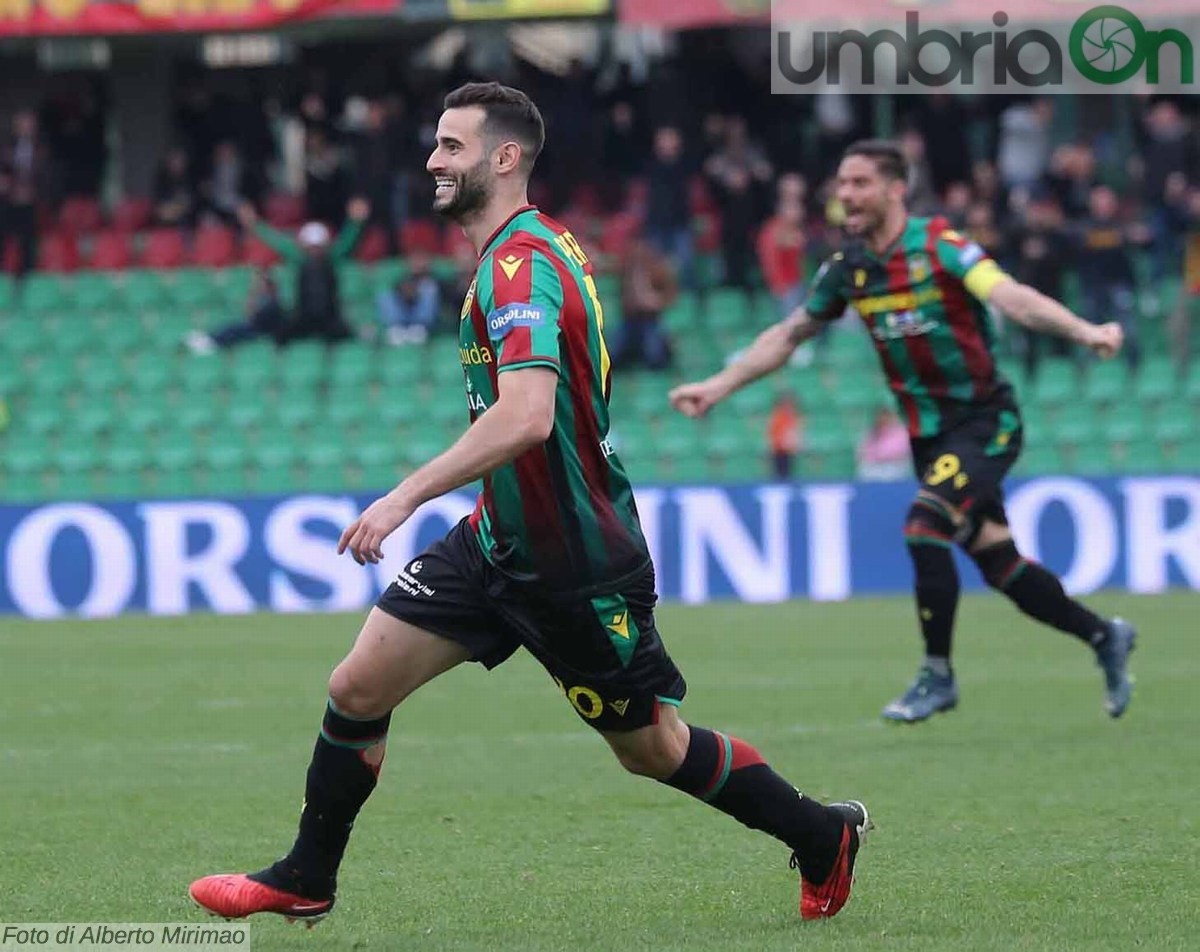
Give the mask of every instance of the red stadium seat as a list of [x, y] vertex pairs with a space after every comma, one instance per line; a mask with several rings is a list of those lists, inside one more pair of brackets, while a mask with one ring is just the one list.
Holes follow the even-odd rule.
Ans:
[[64, 231], [76, 234], [91, 234], [99, 230], [103, 225], [103, 213], [100, 203], [95, 199], [76, 197], [65, 200], [59, 211], [57, 225]]
[[401, 228], [400, 239], [402, 253], [409, 254], [419, 251], [434, 255], [440, 254], [442, 247], [442, 237], [437, 223], [427, 219], [407, 220]]
[[603, 205], [598, 187], [594, 183], [584, 182], [575, 185], [571, 192], [570, 207], [581, 214], [592, 216], [603, 214]]
[[355, 258], [361, 262], [370, 263], [378, 261], [386, 257], [388, 253], [387, 233], [381, 226], [370, 226], [362, 235], [355, 251]]
[[39, 268], [45, 272], [64, 273], [76, 270], [79, 266], [79, 256], [77, 244], [74, 236], [67, 233], [51, 233], [42, 235], [39, 241]]
[[695, 215], [701, 215], [717, 212], [717, 206], [712, 196], [707, 183], [702, 176], [696, 175], [689, 182], [688, 194], [690, 211]]
[[155, 229], [147, 234], [141, 258], [141, 264], [147, 268], [162, 269], [177, 268], [185, 263], [187, 256], [182, 234], [178, 228]]
[[94, 199], [77, 197], [68, 199], [63, 203], [59, 215], [59, 225], [64, 231], [78, 235], [95, 233], [103, 226], [103, 215], [100, 203]]
[[277, 264], [281, 259], [277, 252], [255, 235], [249, 233], [245, 238], [242, 250], [242, 258], [246, 264], [257, 267], [265, 267]]
[[133, 255], [130, 235], [117, 231], [105, 231], [97, 235], [90, 261], [90, 267], [103, 270], [123, 270], [131, 266]]
[[304, 221], [306, 212], [304, 198], [284, 193], [273, 193], [265, 200], [263, 218], [274, 227], [286, 229], [296, 227]]
[[17, 241], [13, 239], [5, 240], [0, 237], [0, 272], [11, 274], [15, 273], [17, 270], [20, 252]]
[[649, 182], [644, 178], [636, 178], [629, 181], [627, 188], [624, 206], [624, 210], [642, 214], [648, 201], [649, 193]]
[[600, 249], [606, 255], [620, 257], [624, 255], [631, 241], [638, 233], [641, 223], [639, 216], [629, 212], [625, 212], [613, 216], [605, 221], [600, 240]]
[[237, 258], [237, 246], [235, 234], [231, 229], [218, 225], [205, 225], [196, 232], [191, 257], [192, 263], [204, 267], [224, 267], [234, 264]]
[[153, 210], [153, 204], [150, 199], [138, 197], [126, 197], [119, 201], [112, 211], [112, 227], [116, 230], [129, 234], [142, 230], [149, 224]]
[[696, 216], [694, 223], [696, 227], [696, 252], [707, 254], [715, 253], [720, 248], [721, 225], [719, 216], [714, 213], [709, 213]]
[[444, 244], [444, 253], [449, 256], [454, 257], [469, 250], [473, 255], [477, 252], [473, 245], [460, 228], [455, 226], [447, 229]]

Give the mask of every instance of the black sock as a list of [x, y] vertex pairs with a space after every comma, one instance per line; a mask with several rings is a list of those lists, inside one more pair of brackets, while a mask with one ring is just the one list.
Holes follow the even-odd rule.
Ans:
[[745, 742], [714, 731], [689, 725], [690, 739], [684, 762], [665, 783], [705, 802], [751, 828], [763, 831], [782, 841], [794, 851], [802, 873], [809, 882], [819, 884], [827, 878], [836, 859], [845, 823], [841, 815], [818, 802], [806, 797], [770, 768], [755, 749]]
[[297, 837], [289, 854], [269, 869], [252, 877], [269, 884], [314, 899], [332, 896], [336, 888], [336, 875], [356, 817], [376, 785], [380, 769], [364, 760], [364, 752], [386, 740], [390, 714], [371, 720], [353, 719], [338, 712], [330, 700], [308, 770], [304, 802]]
[[1022, 612], [1061, 631], [1071, 634], [1093, 647], [1107, 634], [1109, 627], [1107, 622], [1066, 594], [1059, 579], [1041, 565], [1022, 558], [1011, 539], [972, 553], [988, 584], [1007, 595]]
[[915, 571], [914, 591], [918, 616], [928, 658], [949, 660], [951, 653], [952, 637], [960, 589], [959, 578], [948, 542], [923, 536], [906, 534], [906, 540]]

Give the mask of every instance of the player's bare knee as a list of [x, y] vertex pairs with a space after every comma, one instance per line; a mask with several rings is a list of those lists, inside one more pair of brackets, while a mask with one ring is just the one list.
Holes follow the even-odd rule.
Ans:
[[1012, 539], [1011, 532], [1008, 526], [986, 518], [980, 524], [977, 532], [970, 546], [970, 551], [972, 555], [985, 549], [1000, 545]]
[[383, 686], [357, 674], [353, 665], [345, 660], [331, 674], [328, 687], [330, 699], [337, 710], [350, 717], [357, 718], [368, 718], [381, 717], [392, 710], [397, 701], [394, 690], [384, 691]]
[[669, 778], [679, 768], [686, 756], [688, 744], [688, 734], [686, 726], [676, 718], [672, 721], [664, 722], [624, 735], [607, 735], [607, 739], [622, 767], [632, 774], [662, 780]]

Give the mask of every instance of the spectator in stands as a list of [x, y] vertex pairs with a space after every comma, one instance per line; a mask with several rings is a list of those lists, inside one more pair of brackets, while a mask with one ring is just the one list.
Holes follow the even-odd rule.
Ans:
[[1095, 184], [1095, 156], [1093, 150], [1085, 144], [1067, 144], [1055, 149], [1052, 153], [1044, 181], [1054, 193], [1058, 203], [1069, 220], [1083, 218], [1088, 212], [1090, 191]]
[[972, 203], [973, 195], [971, 187], [967, 182], [957, 181], [949, 184], [945, 191], [940, 211], [948, 220], [953, 228], [960, 229], [965, 228], [967, 215]]
[[282, 336], [283, 342], [312, 337], [332, 342], [350, 337], [350, 331], [343, 318], [338, 279], [339, 266], [349, 258], [362, 232], [370, 211], [369, 202], [357, 197], [349, 202], [346, 211], [349, 222], [334, 239], [324, 223], [311, 221], [302, 227], [295, 239], [259, 221], [252, 205], [245, 203], [238, 212], [243, 228], [253, 232], [296, 269], [294, 309]]
[[655, 131], [653, 142], [653, 154], [647, 169], [648, 199], [645, 222], [645, 238], [659, 253], [667, 256], [684, 285], [690, 288], [694, 286], [692, 262], [694, 249], [689, 198], [689, 181], [692, 170], [684, 154], [683, 139], [679, 130], [672, 126], [662, 126]]
[[344, 211], [349, 191], [348, 175], [340, 148], [319, 128], [310, 128], [306, 139], [306, 200], [308, 215], [311, 219], [325, 223], [332, 227], [340, 227], [344, 219]]
[[785, 317], [803, 302], [804, 292], [803, 282], [805, 241], [803, 232], [805, 215], [803, 199], [795, 197], [795, 185], [785, 186], [785, 181], [799, 180], [802, 187], [803, 181], [798, 175], [781, 176], [775, 213], [760, 229], [757, 241], [757, 251], [760, 270], [768, 289], [776, 301], [779, 317]]
[[438, 280], [431, 274], [431, 259], [425, 252], [416, 252], [408, 257], [409, 271], [393, 288], [381, 291], [377, 298], [378, 317], [388, 343], [394, 346], [413, 343], [423, 345], [434, 330], [442, 307], [442, 293]]
[[973, 163], [971, 178], [973, 201], [987, 204], [991, 210], [993, 222], [999, 227], [1006, 227], [1010, 219], [1008, 196], [995, 164], [989, 161], [983, 160]]
[[917, 129], [908, 129], [900, 137], [900, 145], [908, 162], [909, 173], [908, 182], [908, 198], [907, 207], [912, 215], [930, 215], [936, 201], [932, 175], [926, 155], [925, 139]]
[[1085, 303], [1085, 314], [1089, 320], [1098, 324], [1113, 321], [1120, 322], [1125, 334], [1124, 353], [1131, 369], [1136, 369], [1140, 359], [1137, 331], [1136, 294], [1136, 280], [1131, 257], [1135, 244], [1131, 232], [1120, 219], [1118, 197], [1108, 185], [1095, 185], [1089, 194], [1089, 216], [1080, 224], [1078, 242], [1078, 267]]
[[157, 169], [152, 193], [153, 207], [153, 217], [155, 224], [166, 227], [176, 226], [194, 228], [199, 211], [199, 198], [186, 151], [181, 146], [172, 146]]
[[724, 146], [706, 161], [704, 170], [714, 188], [721, 211], [721, 243], [726, 285], [749, 290], [754, 230], [760, 216], [761, 191], [770, 181], [773, 175], [772, 166], [761, 146], [750, 140], [744, 118], [730, 115], [726, 120]]
[[616, 209], [621, 207], [625, 198], [624, 190], [630, 180], [643, 168], [645, 157], [642, 136], [637, 124], [635, 111], [631, 103], [625, 100], [614, 102], [606, 119], [602, 142], [602, 166], [605, 171], [601, 181], [602, 200], [607, 208]]
[[777, 480], [786, 480], [791, 477], [796, 456], [805, 449], [806, 443], [805, 437], [806, 417], [794, 394], [786, 391], [778, 396], [769, 414], [767, 426], [767, 438], [772, 472]]
[[999, 119], [1000, 130], [997, 157], [997, 165], [1000, 181], [1005, 189], [1026, 192], [1038, 183], [1046, 171], [1050, 153], [1050, 134], [1054, 110], [1052, 98], [1043, 96], [1029, 101], [1015, 103], [1004, 110]]
[[634, 238], [627, 251], [621, 273], [621, 288], [623, 319], [612, 334], [610, 354], [614, 367], [623, 368], [640, 362], [653, 371], [664, 369], [670, 365], [672, 355], [669, 338], [661, 325], [661, 315], [674, 301], [677, 295], [676, 279], [669, 262], [646, 238]]
[[903, 479], [911, 475], [910, 444], [907, 429], [901, 422], [893, 410], [887, 407], [880, 407], [870, 428], [860, 441], [856, 452], [858, 478], [865, 481], [890, 481]]
[[49, 184], [49, 156], [40, 135], [37, 116], [31, 109], [21, 109], [12, 119], [12, 138], [0, 151], [0, 260], [9, 237], [15, 241], [18, 251], [16, 275], [22, 277], [35, 267], [37, 251], [37, 213], [39, 201], [46, 201]]
[[1180, 224], [1184, 249], [1183, 258], [1183, 279], [1176, 307], [1169, 320], [1169, 326], [1171, 345], [1181, 371], [1186, 371], [1191, 358], [1192, 323], [1197, 320], [1197, 312], [1200, 308], [1200, 183], [1187, 189], [1183, 203], [1178, 213], [1183, 219]]
[[284, 342], [287, 330], [287, 319], [279, 298], [277, 286], [268, 268], [257, 268], [253, 277], [247, 300], [244, 320], [227, 325], [210, 335], [197, 330], [189, 333], [185, 339], [186, 346], [197, 355], [209, 354], [218, 349], [226, 349], [241, 343], [263, 337], [270, 337], [277, 343]]
[[212, 167], [208, 178], [201, 187], [205, 211], [229, 226], [238, 224], [240, 206], [247, 201], [256, 206], [261, 200], [266, 184], [257, 172], [244, 162], [236, 143], [231, 140], [223, 140], [216, 145], [213, 152]]
[[963, 229], [966, 235], [981, 246], [992, 258], [1003, 259], [1006, 251], [1003, 232], [997, 225], [993, 206], [988, 202], [976, 199], [968, 206], [963, 224]]
[[[1012, 231], [1011, 240], [1015, 257], [1014, 278], [1055, 300], [1062, 300], [1064, 296], [1064, 278], [1072, 259], [1069, 237], [1064, 226], [1062, 211], [1052, 193], [1043, 187], [1036, 187], [1030, 192], [1021, 223]], [[1018, 346], [1022, 354], [1027, 374], [1034, 376], [1044, 348], [1056, 356], [1065, 357], [1071, 354], [1071, 343], [1064, 338], [1036, 333], [1024, 327], [1019, 329]]]
[[[1141, 156], [1142, 172], [1142, 196], [1153, 233], [1154, 253], [1151, 257], [1155, 278], [1159, 278], [1168, 273], [1174, 274], [1181, 250], [1176, 231], [1172, 228], [1170, 207], [1180, 196], [1178, 177], [1195, 168], [1200, 161], [1193, 132], [1178, 105], [1173, 100], [1163, 99], [1152, 105], [1145, 117], [1146, 142]], [[1174, 195], [1168, 192], [1174, 180]]]
[[398, 233], [401, 223], [394, 214], [393, 200], [394, 170], [397, 162], [385, 103], [380, 99], [367, 103], [364, 126], [356, 137], [353, 147], [355, 191], [369, 200], [372, 210], [371, 224], [381, 226], [387, 235], [388, 255], [395, 257], [399, 252]]

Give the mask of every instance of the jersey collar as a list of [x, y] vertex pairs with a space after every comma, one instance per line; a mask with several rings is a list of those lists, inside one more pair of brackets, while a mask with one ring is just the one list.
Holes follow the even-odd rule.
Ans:
[[907, 235], [913, 220], [912, 216], [906, 214], [903, 227], [898, 234], [881, 253], [877, 254], [868, 248], [867, 251], [871, 256], [882, 262], [889, 260], [898, 247], [902, 245]]
[[490, 251], [491, 246], [499, 235], [507, 229], [518, 216], [530, 211], [537, 211], [537, 207], [531, 204], [527, 204], [516, 208], [492, 233], [482, 247], [479, 257], [480, 261]]

